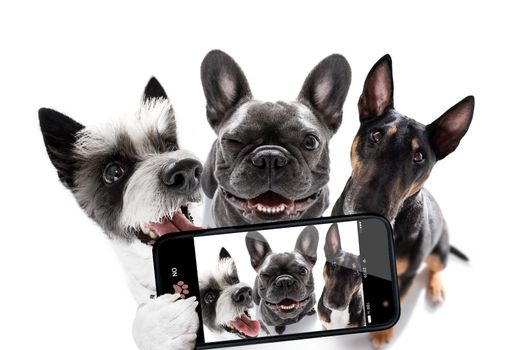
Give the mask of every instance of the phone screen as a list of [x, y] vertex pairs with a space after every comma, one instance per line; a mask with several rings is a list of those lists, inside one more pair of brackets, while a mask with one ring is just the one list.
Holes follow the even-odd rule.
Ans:
[[198, 311], [201, 324], [197, 339], [197, 348], [207, 348], [377, 330], [393, 327], [399, 316], [399, 304], [390, 224], [383, 217], [366, 215], [338, 217], [207, 230], [188, 234], [175, 234], [162, 237], [154, 248], [155, 268], [158, 294], [179, 293], [183, 299], [195, 295], [199, 301]]

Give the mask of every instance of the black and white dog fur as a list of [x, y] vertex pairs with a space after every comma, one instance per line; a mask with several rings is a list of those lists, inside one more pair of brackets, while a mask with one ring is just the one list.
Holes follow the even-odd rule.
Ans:
[[365, 318], [363, 293], [361, 271], [361, 266], [359, 256], [347, 252], [342, 249], [338, 226], [335, 222], [330, 227], [327, 233], [325, 241], [324, 249], [326, 260], [323, 270], [323, 274], [325, 285], [318, 303], [318, 315], [325, 329], [337, 329], [357, 327], [365, 325]]
[[260, 306], [260, 310], [263, 323], [268, 326], [274, 326], [277, 333], [282, 334], [287, 326], [301, 321], [305, 316], [315, 314], [315, 301], [313, 269], [317, 259], [317, 251], [319, 236], [317, 229], [313, 226], [306, 226], [298, 237], [293, 252], [274, 253], [265, 237], [257, 231], [248, 232], [246, 238], [246, 244], [250, 257], [251, 265], [257, 273], [253, 290], [253, 297], [256, 304]]
[[329, 141], [338, 129], [342, 120], [342, 109], [351, 82], [351, 72], [349, 64], [343, 56], [335, 54], [324, 59], [312, 70], [306, 79], [296, 101], [288, 102], [264, 102], [253, 99], [247, 79], [238, 64], [224, 52], [216, 50], [211, 52], [202, 60], [201, 77], [207, 104], [207, 119], [217, 136], [204, 167], [202, 184], [205, 195], [212, 200], [211, 206], [212, 226], [227, 226], [249, 224], [271, 221], [319, 217], [329, 205], [328, 187], [329, 175]]
[[199, 323], [195, 309], [197, 304], [196, 298], [180, 299], [178, 295], [166, 295], [150, 300], [155, 294], [155, 286], [151, 246], [160, 235], [173, 231], [184, 231], [196, 228], [191, 222], [188, 205], [200, 199], [199, 183], [202, 165], [190, 152], [178, 148], [174, 111], [164, 90], [156, 79], [152, 78], [147, 85], [138, 113], [126, 119], [98, 127], [86, 127], [59, 112], [44, 108], [39, 111], [40, 125], [47, 151], [62, 183], [70, 190], [85, 213], [103, 229], [121, 259], [128, 274], [131, 291], [139, 305], [133, 327], [135, 341], [141, 350], [168, 350], [193, 348]]
[[232, 338], [250, 338], [257, 337], [261, 328], [260, 323], [252, 318], [254, 304], [252, 296], [252, 288], [247, 284], [239, 280], [236, 264], [227, 250], [223, 247], [219, 254], [219, 258], [217, 263], [213, 269], [199, 277], [199, 286], [202, 315], [204, 325], [211, 331], [221, 334], [221, 339], [225, 339], [229, 338], [227, 333], [232, 334]]

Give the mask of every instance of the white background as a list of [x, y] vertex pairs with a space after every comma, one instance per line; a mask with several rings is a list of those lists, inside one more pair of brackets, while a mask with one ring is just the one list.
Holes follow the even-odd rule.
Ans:
[[[249, 254], [245, 242], [246, 232], [226, 235], [217, 235], [202, 237], [194, 239], [198, 273], [200, 278], [216, 271], [220, 249], [224, 247], [229, 253], [235, 262], [240, 281], [253, 286], [257, 273], [251, 266]], [[305, 227], [293, 227], [258, 231], [265, 237], [274, 253], [290, 252], [294, 250], [297, 239]], [[315, 310], [324, 286], [323, 269], [326, 261], [324, 247], [327, 232], [331, 224], [314, 225], [319, 234], [319, 242], [317, 248], [317, 261], [312, 270], [314, 282], [316, 301]], [[338, 223], [338, 227], [341, 239], [342, 250], [356, 255], [360, 255], [359, 239], [356, 220]], [[322, 331], [322, 325], [317, 315], [306, 316], [295, 325], [287, 326], [284, 334], [294, 334], [302, 332]], [[205, 338], [207, 342], [232, 339], [229, 333], [214, 333], [205, 328]], [[271, 334], [275, 336], [274, 327], [268, 327]], [[251, 314], [253, 319], [256, 311], [255, 307]], [[259, 336], [267, 335], [262, 331]]]
[[[205, 104], [199, 77], [200, 62], [209, 49], [220, 48], [231, 54], [245, 71], [256, 98], [271, 100], [295, 98], [308, 71], [322, 58], [336, 51], [347, 56], [353, 70], [353, 81], [346, 104], [343, 125], [331, 143], [332, 170], [330, 187], [333, 204], [350, 173], [349, 148], [358, 126], [356, 103], [368, 70], [385, 52], [393, 55], [396, 110], [427, 124], [469, 93], [476, 96], [476, 107], [473, 124], [457, 151], [436, 165], [427, 185], [440, 204], [449, 223], [452, 242], [471, 256], [470, 265], [452, 258], [442, 278], [447, 290], [446, 305], [434, 311], [425, 301], [423, 274], [411, 293], [390, 349], [424, 348], [428, 349], [493, 347], [521, 343], [524, 306], [523, 260], [525, 243], [523, 224], [523, 139], [524, 23], [521, 2], [476, 2], [441, 1], [432, 5], [422, 2], [341, 2], [267, 1], [257, 3], [217, 1], [176, 3], [91, 1], [82, 5], [71, 2], [3, 1], [0, 9], [1, 195], [2, 242], [0, 246], [1, 291], [0, 304], [0, 349], [132, 349], [131, 324], [136, 306], [128, 292], [119, 263], [97, 226], [84, 216], [71, 195], [61, 186], [47, 157], [38, 127], [37, 109], [42, 106], [53, 107], [89, 125], [136, 110], [144, 86], [151, 75], [156, 75], [174, 101], [182, 144], [204, 159], [215, 135], [205, 121]], [[304, 349], [370, 349], [366, 334], [254, 346], [245, 349], [285, 349], [291, 346]]]

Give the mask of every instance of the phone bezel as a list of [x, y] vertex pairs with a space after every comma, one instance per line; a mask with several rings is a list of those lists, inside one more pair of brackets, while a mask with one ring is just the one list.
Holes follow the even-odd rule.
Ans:
[[[377, 214], [356, 214], [352, 215], [336, 216], [266, 223], [215, 228], [191, 231], [184, 233], [172, 233], [164, 235], [157, 240], [153, 247], [153, 255], [156, 287], [158, 296], [164, 294], [160, 289], [162, 276], [160, 266], [161, 259], [159, 253], [161, 246], [168, 242], [189, 238], [223, 234], [229, 234], [246, 231], [292, 227], [333, 223], [348, 221], [355, 221], [373, 218], [378, 219], [384, 222], [388, 232], [387, 237], [388, 243], [390, 270], [391, 276], [394, 306], [394, 315], [390, 321], [382, 324], [361, 327], [314, 331], [291, 334], [275, 335], [253, 338], [219, 341], [197, 344], [195, 349], [208, 349], [232, 346], [237, 346], [314, 338], [329, 336], [360, 333], [385, 330], [395, 325], [400, 317], [400, 305], [393, 235], [393, 231], [390, 222], [382, 216]], [[199, 313], [199, 318], [200, 328], [204, 327], [202, 323], [201, 315]]]

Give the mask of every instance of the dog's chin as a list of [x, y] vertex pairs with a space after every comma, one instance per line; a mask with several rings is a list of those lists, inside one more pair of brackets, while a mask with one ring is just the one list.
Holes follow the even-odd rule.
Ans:
[[322, 189], [306, 197], [298, 199], [293, 199], [287, 198], [280, 194], [270, 191], [265, 192], [253, 198], [243, 198], [237, 195], [227, 191], [221, 188], [221, 192], [225, 199], [236, 208], [246, 217], [253, 217], [260, 220], [292, 220], [300, 218], [303, 212], [315, 203], [322, 194]]
[[298, 301], [286, 298], [277, 303], [272, 303], [268, 301], [265, 301], [265, 305], [271, 310], [278, 314], [284, 318], [294, 317], [298, 314], [303, 310], [310, 300], [310, 295], [308, 297], [302, 300]]
[[253, 320], [247, 310], [245, 311], [234, 319], [230, 321], [226, 325], [222, 325], [223, 329], [228, 332], [236, 335], [241, 338], [254, 338], [258, 336], [260, 332], [261, 328], [259, 321]]
[[197, 230], [201, 230], [205, 228], [194, 225], [192, 217], [187, 205], [183, 205], [178, 208], [170, 215], [163, 217], [158, 220], [153, 221], [142, 224], [139, 229], [135, 229], [134, 232], [136, 236], [141, 242], [152, 246], [160, 237], [168, 233], [177, 232], [181, 232]]

